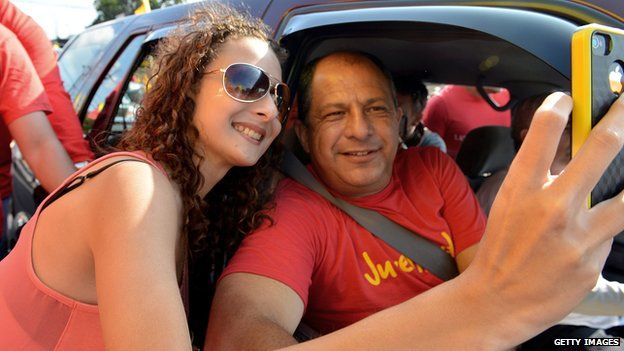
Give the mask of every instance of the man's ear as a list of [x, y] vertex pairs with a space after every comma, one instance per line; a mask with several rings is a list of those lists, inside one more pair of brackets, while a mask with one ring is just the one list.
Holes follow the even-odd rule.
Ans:
[[407, 116], [404, 116], [403, 111], [401, 107], [397, 107], [396, 110], [396, 117], [398, 124], [398, 131], [399, 137], [402, 141], [406, 138], [407, 126]]
[[401, 107], [397, 107], [396, 109], [397, 113], [397, 120], [400, 121], [402, 117], [404, 114], [404, 113]]
[[308, 138], [308, 127], [300, 120], [298, 119], [294, 121], [294, 126], [295, 132], [298, 138], [301, 145], [306, 153], [310, 153], [309, 149]]

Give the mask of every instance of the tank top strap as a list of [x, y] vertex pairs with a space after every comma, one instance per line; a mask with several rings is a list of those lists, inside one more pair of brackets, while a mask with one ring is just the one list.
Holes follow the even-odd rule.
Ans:
[[[167, 175], [162, 166], [139, 153], [135, 152], [116, 152], [107, 155], [94, 161], [67, 178], [65, 182], [43, 201], [37, 212], [41, 212], [48, 206], [61, 197], [83, 184], [86, 180], [94, 177], [111, 167], [122, 162], [139, 162], [146, 163], [156, 168], [166, 176]], [[127, 156], [127, 158], [119, 159], [106, 165], [84, 174], [85, 168], [93, 168], [103, 161], [113, 157], [119, 157], [121, 156]], [[77, 174], [79, 173], [84, 173], [78, 176]]]

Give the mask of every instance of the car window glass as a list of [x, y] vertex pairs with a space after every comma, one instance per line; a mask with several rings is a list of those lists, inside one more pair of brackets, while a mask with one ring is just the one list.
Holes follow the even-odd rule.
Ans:
[[111, 129], [112, 133], [120, 133], [132, 127], [135, 120], [136, 112], [140, 106], [147, 87], [150, 76], [150, 70], [153, 63], [153, 56], [150, 54], [146, 54], [141, 62], [132, 73], [116, 109], [116, 112]]
[[83, 129], [86, 135], [91, 129], [93, 124], [100, 114], [108, 112], [113, 106], [114, 101], [111, 101], [121, 87], [128, 72], [132, 66], [143, 42], [145, 35], [134, 37], [112, 65], [100, 83], [96, 92], [90, 102], [87, 111], [83, 124]]
[[78, 36], [69, 46], [65, 47], [60, 57], [58, 62], [65, 89], [69, 92], [73, 100], [75, 100], [76, 89], [75, 85], [81, 81], [81, 77], [89, 72], [92, 64], [97, 62], [110, 42], [115, 38], [117, 33], [122, 29], [123, 23], [118, 22], [110, 25], [86, 31]]

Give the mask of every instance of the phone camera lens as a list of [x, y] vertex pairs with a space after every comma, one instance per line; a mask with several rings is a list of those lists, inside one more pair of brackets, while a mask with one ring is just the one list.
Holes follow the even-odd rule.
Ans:
[[595, 49], [599, 49], [603, 44], [603, 40], [602, 42], [601, 37], [595, 36], [592, 39], [592, 48]]
[[591, 41], [592, 50], [594, 54], [603, 56], [609, 54], [610, 50], [610, 38], [606, 35], [597, 33], [592, 36]]

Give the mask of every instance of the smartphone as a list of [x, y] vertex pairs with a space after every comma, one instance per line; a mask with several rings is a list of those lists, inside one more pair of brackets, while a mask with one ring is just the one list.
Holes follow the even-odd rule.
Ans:
[[[610, 106], [623, 91], [624, 79], [624, 30], [594, 24], [580, 27], [572, 36], [571, 47], [572, 95], [573, 101], [572, 124], [572, 139], [571, 146], [572, 158], [576, 154], [589, 135], [591, 130], [600, 120], [608, 110]], [[592, 206], [617, 194], [624, 188], [624, 152], [620, 151], [603, 175], [596, 186], [592, 191], [588, 200], [588, 205]]]

